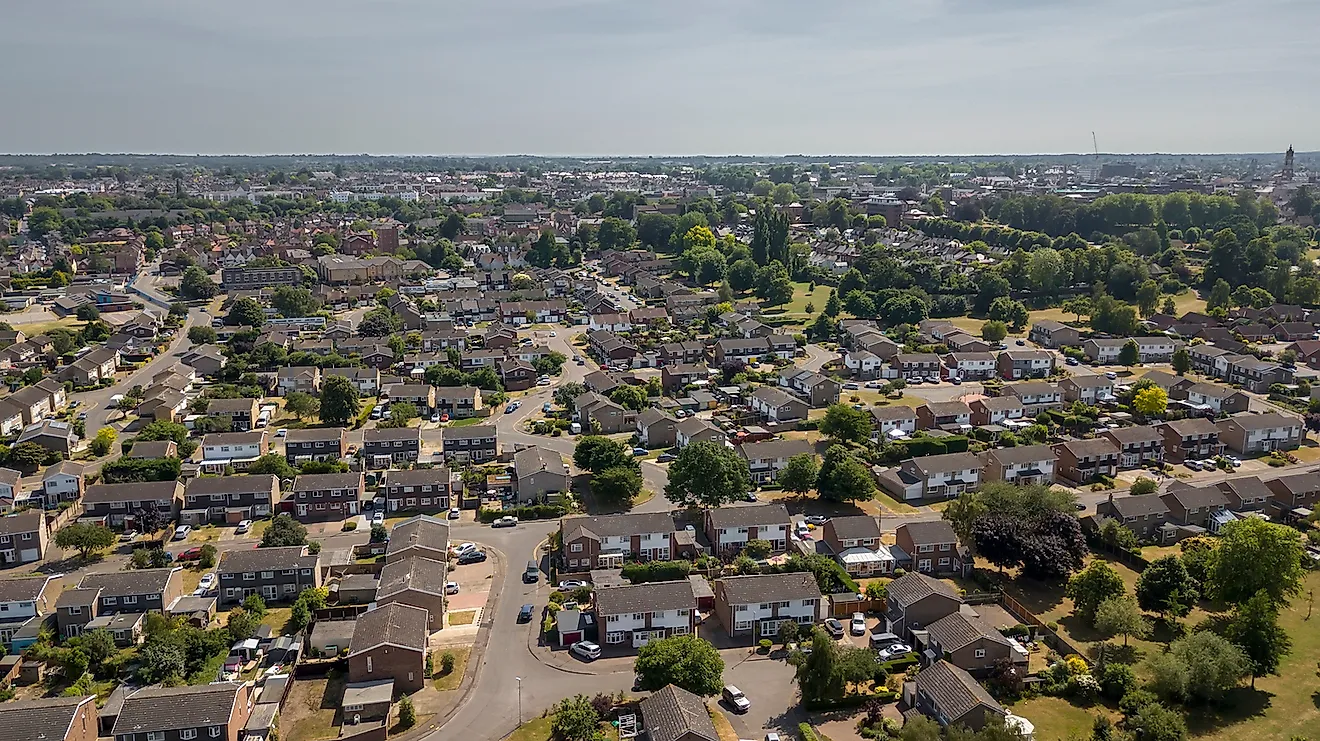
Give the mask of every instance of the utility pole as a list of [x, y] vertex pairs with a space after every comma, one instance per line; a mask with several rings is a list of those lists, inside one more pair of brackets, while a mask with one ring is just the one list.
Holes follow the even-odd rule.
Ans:
[[523, 722], [522, 697], [521, 690], [521, 685], [522, 677], [515, 677], [517, 684], [518, 706], [518, 725], [521, 726]]

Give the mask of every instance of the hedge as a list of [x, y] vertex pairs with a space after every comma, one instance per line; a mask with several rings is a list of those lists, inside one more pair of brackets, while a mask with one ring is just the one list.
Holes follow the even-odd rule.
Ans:
[[883, 663], [882, 666], [887, 672], [892, 673], [905, 669], [918, 663], [918, 659], [915, 653], [910, 653], [900, 658], [891, 660]]
[[635, 562], [625, 563], [622, 568], [621, 576], [633, 584], [652, 582], [675, 581], [687, 578], [691, 571], [691, 563], [684, 560], [676, 561], [657, 561], [642, 563]]
[[854, 708], [876, 699], [886, 702], [897, 701], [898, 693], [886, 689], [867, 694], [854, 694], [831, 700], [809, 700], [803, 699], [802, 704], [805, 710], [824, 710]]
[[521, 521], [528, 520], [556, 519], [563, 516], [566, 512], [565, 506], [557, 505], [530, 505], [511, 509], [495, 510], [482, 508], [478, 510], [477, 518], [480, 522], [488, 524], [503, 516], [515, 516]]
[[799, 724], [798, 728], [801, 741], [819, 741], [819, 738], [814, 729], [808, 723], [804, 722]]
[[969, 438], [959, 435], [937, 437], [924, 437], [903, 441], [899, 441], [895, 444], [907, 452], [902, 457], [919, 457], [949, 453], [967, 452], [969, 445]]

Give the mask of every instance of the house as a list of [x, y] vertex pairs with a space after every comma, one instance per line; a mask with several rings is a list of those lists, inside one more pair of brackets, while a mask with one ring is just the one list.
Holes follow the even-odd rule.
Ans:
[[928, 402], [918, 407], [915, 412], [918, 428], [923, 430], [938, 429], [950, 429], [959, 431], [971, 425], [971, 409], [965, 402], [955, 400], [946, 402]]
[[584, 432], [590, 431], [594, 434], [614, 434], [627, 431], [633, 423], [634, 416], [620, 405], [602, 396], [598, 393], [589, 391], [575, 398], [573, 402], [574, 416], [581, 424]]
[[640, 446], [649, 449], [660, 449], [673, 447], [676, 443], [676, 436], [679, 420], [655, 408], [648, 408], [640, 413], [635, 420], [636, 432]]
[[188, 366], [194, 369], [200, 374], [207, 377], [214, 377], [226, 366], [228, 359], [216, 345], [202, 345], [195, 348], [181, 356], [180, 360]]
[[129, 451], [124, 454], [124, 458], [135, 459], [150, 459], [175, 458], [179, 457], [176, 443], [172, 440], [163, 440], [159, 441], [137, 441]]
[[139, 645], [142, 641], [144, 631], [145, 613], [133, 612], [111, 615], [105, 615], [97, 617], [88, 622], [84, 627], [85, 632], [104, 630], [110, 633], [116, 646], [122, 648]]
[[426, 611], [429, 630], [433, 631], [442, 629], [445, 609], [446, 563], [419, 557], [388, 562], [381, 571], [374, 602], [379, 606], [398, 604], [420, 608]]
[[666, 561], [677, 556], [680, 549], [674, 521], [667, 512], [565, 517], [561, 520], [560, 535], [565, 563], [570, 572], [580, 572], [598, 568], [619, 568], [626, 559]]
[[1090, 406], [1095, 406], [1101, 403], [1114, 400], [1115, 396], [1113, 392], [1115, 382], [1102, 375], [1097, 374], [1072, 376], [1060, 381], [1058, 385], [1063, 393], [1063, 399], [1068, 402], [1075, 402], [1080, 401]]
[[1202, 344], [1189, 347], [1188, 352], [1193, 370], [1204, 375], [1219, 378], [1228, 378], [1228, 359], [1236, 356], [1230, 349], [1209, 344]]
[[251, 430], [255, 424], [258, 417], [258, 403], [256, 399], [250, 398], [238, 398], [234, 399], [209, 399], [205, 415], [222, 418], [229, 422], [231, 431], [241, 432]]
[[881, 533], [878, 518], [867, 515], [837, 516], [828, 520], [820, 529], [822, 539], [844, 570], [852, 576], [867, 577], [892, 574], [896, 565], [896, 560], [888, 547], [881, 542]]
[[395, 464], [415, 462], [419, 459], [421, 444], [421, 428], [403, 428], [376, 428], [365, 430], [363, 434], [363, 456], [369, 468], [388, 468]]
[[1021, 485], [1042, 484], [1049, 485], [1054, 483], [1056, 454], [1051, 446], [1047, 444], [1023, 445], [1007, 448], [995, 448], [985, 452], [985, 465], [983, 474], [986, 481], [1000, 481]]
[[941, 520], [935, 521], [906, 523], [899, 526], [896, 531], [895, 547], [901, 552], [895, 556], [900, 560], [907, 563], [910, 570], [921, 573], [942, 575], [967, 573], [971, 567], [971, 559], [948, 522]]
[[377, 496], [385, 495], [387, 512], [418, 511], [435, 513], [448, 510], [453, 505], [455, 493], [461, 494], [463, 487], [461, 475], [456, 471], [451, 471], [448, 467], [441, 466], [431, 468], [404, 470], [392, 469], [385, 471], [383, 481], [377, 491]]
[[779, 388], [770, 386], [763, 386], [754, 390], [749, 399], [749, 407], [766, 421], [779, 423], [802, 420], [807, 418], [810, 408], [807, 403], [800, 399], [787, 393]]
[[898, 467], [877, 473], [877, 481], [882, 488], [903, 501], [909, 501], [933, 498], [951, 499], [968, 490], [974, 490], [979, 486], [982, 464], [975, 454], [963, 452], [926, 456], [904, 460]]
[[709, 509], [705, 513], [704, 530], [715, 554], [723, 556], [736, 554], [751, 540], [763, 540], [770, 544], [772, 553], [779, 553], [785, 550], [793, 522], [783, 504], [767, 504], [763, 505]]
[[1257, 455], [1279, 450], [1293, 450], [1300, 446], [1306, 435], [1306, 428], [1300, 418], [1277, 412], [1260, 414], [1238, 414], [1217, 423], [1220, 441], [1229, 449], [1243, 455]]
[[996, 370], [1001, 377], [1007, 380], [1036, 379], [1048, 377], [1055, 372], [1055, 354], [1042, 350], [1009, 350], [1000, 353], [996, 362]]
[[218, 593], [221, 604], [234, 604], [242, 602], [248, 595], [259, 594], [266, 601], [283, 601], [295, 599], [303, 590], [321, 586], [320, 556], [308, 552], [306, 546], [284, 546], [222, 552], [217, 569], [219, 582]]
[[428, 414], [436, 405], [436, 387], [429, 384], [392, 383], [383, 386], [382, 395], [388, 397], [390, 403], [410, 403], [422, 414]]
[[344, 473], [304, 474], [296, 476], [291, 492], [281, 501], [281, 509], [292, 515], [301, 522], [340, 521], [358, 514], [361, 500], [365, 492], [365, 478], [362, 472]]
[[1033, 324], [1027, 337], [1032, 343], [1044, 347], [1056, 349], [1067, 346], [1075, 347], [1081, 345], [1081, 334], [1079, 330], [1054, 320], [1041, 320]]
[[1234, 512], [1259, 512], [1265, 510], [1269, 505], [1273, 492], [1259, 477], [1252, 476], [1227, 479], [1216, 485], [1225, 496], [1227, 501], [1226, 508]]
[[393, 703], [394, 684], [392, 680], [378, 680], [369, 682], [345, 684], [341, 703], [345, 720], [344, 727], [356, 725], [365, 721], [379, 721], [387, 725]]
[[779, 375], [779, 386], [787, 388], [791, 392], [805, 399], [812, 408], [823, 408], [838, 402], [842, 386], [839, 382], [820, 373], [796, 367], [790, 367], [782, 370]]
[[805, 439], [779, 439], [735, 445], [735, 451], [749, 463], [753, 483], [759, 485], [774, 482], [778, 475], [787, 465], [789, 459], [798, 455], [808, 455], [814, 457], [814, 445]]
[[678, 635], [695, 635], [698, 609], [690, 581], [682, 579], [676, 581], [656, 582], [599, 589], [596, 593], [594, 610], [602, 644], [610, 646], [626, 646], [636, 649], [651, 641]]
[[214, 477], [199, 477], [190, 479], [184, 490], [184, 502], [179, 516], [181, 524], [197, 526], [208, 524], [236, 524], [244, 520], [252, 520], [269, 517], [280, 494], [280, 483], [277, 475], [261, 475]]
[[244, 471], [254, 462], [270, 450], [265, 430], [256, 430], [247, 432], [213, 433], [206, 435], [203, 439], [201, 449], [202, 455], [201, 466], [203, 471], [210, 473], [221, 473], [230, 468], [237, 471]]
[[963, 726], [974, 732], [980, 730], [992, 721], [1000, 722], [1009, 715], [992, 696], [965, 671], [944, 660], [940, 660], [921, 670], [914, 681], [904, 683], [903, 696], [907, 705], [934, 719], [943, 727]]
[[563, 461], [560, 453], [537, 446], [522, 449], [514, 455], [514, 488], [519, 504], [550, 501], [569, 491], [570, 483], [568, 468]]
[[363, 682], [384, 679], [393, 679], [397, 689], [405, 693], [413, 693], [426, 685], [425, 656], [428, 650], [428, 615], [425, 609], [393, 602], [358, 615], [349, 649], [348, 662], [348, 677], [350, 682]]
[[927, 626], [961, 610], [963, 601], [949, 584], [918, 572], [910, 572], [893, 580], [888, 584], [884, 617], [885, 632], [890, 632], [904, 639], [909, 638], [914, 631], [924, 630]]
[[151, 686], [131, 692], [125, 699], [113, 726], [114, 741], [170, 741], [189, 739], [221, 739], [225, 741], [239, 741], [244, 735], [244, 730], [254, 707], [254, 688], [251, 683], [220, 682], [208, 684], [175, 687]]
[[965, 332], [960, 331], [944, 335], [943, 343], [953, 354], [988, 354], [991, 348], [990, 344]]
[[293, 366], [280, 368], [277, 374], [277, 394], [284, 397], [291, 392], [296, 391], [319, 396], [322, 380], [320, 369], [314, 366]]
[[1096, 506], [1097, 515], [1112, 518], [1133, 532], [1139, 540], [1165, 542], [1165, 526], [1168, 522], [1170, 511], [1168, 506], [1158, 493], [1115, 497], [1111, 494], [1107, 500], [1099, 502]]
[[1234, 414], [1249, 411], [1251, 398], [1245, 393], [1227, 386], [1211, 383], [1197, 383], [1185, 388], [1179, 395], [1183, 397], [1188, 404], [1215, 414], [1223, 413]]
[[1320, 473], [1299, 473], [1283, 476], [1265, 483], [1271, 493], [1268, 513], [1286, 521], [1292, 521], [1305, 518], [1320, 504]]
[[[958, 611], [927, 625], [923, 655], [926, 665], [935, 661], [946, 661], [974, 676], [985, 676], [992, 671], [997, 662], [1006, 661], [1017, 664], [1018, 655], [1010, 641], [999, 631], [975, 613]], [[1027, 658], [1024, 654], [1021, 659], [1024, 663]], [[924, 643], [919, 636], [918, 645]]]
[[641, 700], [638, 707], [641, 717], [641, 729], [649, 741], [719, 741], [720, 737], [716, 730], [704, 699], [683, 689], [671, 684]]
[[861, 348], [853, 348], [846, 351], [843, 356], [843, 364], [853, 377], [861, 381], [870, 381], [881, 377], [883, 373], [886, 359], [879, 356], [868, 350]]
[[1088, 339], [1081, 344], [1086, 357], [1100, 364], [1107, 365], [1117, 364], [1123, 347], [1129, 342], [1135, 342], [1138, 348], [1138, 363], [1162, 363], [1170, 361], [1175, 351], [1185, 345], [1182, 341], [1163, 336], [1146, 336], [1115, 339]]
[[[37, 640], [40, 631], [30, 629], [40, 627], [44, 618], [58, 602], [56, 597], [60, 595], [60, 576], [37, 576], [0, 579], [0, 642], [12, 653], [16, 653]], [[0, 707], [5, 707], [9, 703], [3, 703]]]
[[703, 364], [706, 357], [706, 347], [704, 343], [692, 341], [667, 343], [660, 346], [658, 357], [662, 365], [681, 364]]
[[380, 390], [380, 370], [375, 367], [358, 368], [352, 367], [342, 367], [340, 368], [328, 368], [322, 369], [323, 380], [335, 376], [347, 378], [358, 391], [360, 396], [365, 397], [376, 396]]
[[462, 427], [449, 426], [443, 429], [442, 434], [444, 458], [448, 461], [457, 461], [463, 463], [481, 463], [499, 458], [499, 450], [495, 425], [471, 425]]
[[400, 522], [391, 530], [385, 553], [385, 563], [391, 563], [420, 558], [436, 562], [444, 562], [448, 556], [449, 532], [447, 521], [424, 515], [417, 515]]
[[1043, 381], [1027, 381], [1005, 385], [1002, 391], [1003, 395], [1015, 396], [1020, 399], [1023, 405], [1025, 415], [1033, 417], [1043, 410], [1049, 410], [1063, 407], [1063, 393], [1058, 385]]
[[872, 419], [872, 442], [878, 442], [882, 439], [896, 439], [908, 436], [917, 429], [917, 422], [915, 410], [911, 407], [904, 405], [894, 405], [883, 407], [873, 407], [869, 409]]
[[177, 517], [178, 507], [183, 502], [184, 486], [178, 481], [142, 482], [89, 485], [83, 498], [84, 510], [83, 520], [103, 522], [114, 529], [134, 527], [135, 514], [139, 510], [153, 509], [161, 513], [166, 522]]
[[92, 386], [113, 381], [115, 372], [120, 362], [120, 352], [102, 346], [93, 348], [82, 355], [60, 373], [61, 380], [72, 380], [76, 388]]
[[[86, 489], [86, 481], [84, 475], [85, 467], [81, 464], [70, 461], [62, 461], [47, 468], [43, 474], [40, 496], [46, 509], [53, 509], [59, 506], [60, 502], [75, 501], [82, 497]], [[17, 483], [10, 483], [14, 476], [5, 469], [0, 469], [0, 474], [4, 474], [3, 478], [12, 491], [11, 498], [18, 493], [19, 488]], [[134, 449], [147, 443], [140, 443]]]
[[71, 696], [6, 702], [0, 705], [0, 728], [4, 728], [4, 735], [16, 741], [20, 739], [39, 739], [43, 741], [95, 741], [98, 737], [98, 714], [95, 695], [82, 696]]
[[1118, 468], [1119, 448], [1111, 439], [1103, 438], [1075, 440], [1054, 445], [1057, 458], [1056, 471], [1058, 476], [1076, 483], [1088, 483], [1098, 476], [1116, 476]]
[[943, 357], [944, 375], [951, 379], [958, 379], [966, 381], [976, 381], [985, 380], [995, 375], [996, 365], [996, 358], [991, 352], [957, 352], [947, 354]]
[[705, 365], [695, 364], [678, 363], [661, 367], [661, 385], [667, 391], [676, 391], [699, 381], [706, 381], [710, 376], [710, 371]]
[[53, 453], [58, 453], [66, 458], [71, 457], [79, 439], [70, 423], [66, 422], [47, 419], [34, 423], [23, 429], [15, 444], [31, 442]]
[[90, 574], [84, 576], [78, 585], [79, 590], [96, 590], [95, 614], [87, 618], [123, 613], [154, 612], [163, 614], [168, 606], [185, 593], [181, 568], [171, 567]]
[[1183, 526], [1193, 526], [1210, 529], [1214, 516], [1228, 508], [1229, 500], [1223, 491], [1215, 485], [1193, 486], [1180, 482], [1173, 482], [1161, 499], [1168, 511], [1168, 521]]
[[1163, 464], [1164, 457], [1163, 432], [1152, 426], [1145, 425], [1108, 429], [1101, 435], [1115, 444], [1119, 450], [1118, 467], [1125, 470], [1152, 465]]
[[1269, 387], [1275, 384], [1291, 384], [1294, 377], [1294, 370], [1269, 361], [1260, 360], [1250, 356], [1225, 356], [1227, 374], [1224, 379], [1229, 383], [1240, 385], [1253, 393], [1268, 393]]
[[902, 378], [909, 381], [915, 379], [939, 378], [941, 375], [940, 371], [941, 361], [938, 355], [931, 353], [898, 353], [889, 360], [890, 370], [893, 376]]
[[1010, 396], [991, 397], [985, 396], [972, 400], [968, 405], [970, 412], [970, 421], [973, 426], [1002, 425], [1006, 422], [1015, 422], [1023, 420], [1027, 413], [1020, 397]]
[[695, 442], [707, 441], [722, 446], [727, 443], [727, 434], [707, 420], [694, 417], [688, 417], [676, 425], [675, 432], [675, 446], [681, 449]]
[[347, 434], [344, 428], [332, 428], [316, 428], [290, 429], [285, 435], [285, 458], [290, 465], [298, 465], [307, 461], [338, 461], [347, 455]]
[[814, 625], [820, 617], [823, 598], [814, 576], [805, 572], [724, 577], [714, 581], [715, 612], [730, 637], [746, 637], [756, 640], [776, 636], [782, 623], [792, 621], [804, 626]]
[[1174, 463], [1181, 463], [1189, 459], [1199, 460], [1220, 455], [1224, 447], [1219, 437], [1219, 429], [1214, 422], [1200, 417], [1194, 417], [1185, 419], [1161, 423], [1156, 426], [1163, 438], [1165, 451], [1165, 460]]

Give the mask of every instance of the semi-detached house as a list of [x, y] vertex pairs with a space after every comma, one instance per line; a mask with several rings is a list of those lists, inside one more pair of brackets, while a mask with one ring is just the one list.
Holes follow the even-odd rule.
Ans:
[[1162, 433], [1153, 426], [1143, 425], [1124, 427], [1107, 430], [1101, 435], [1117, 445], [1119, 451], [1118, 466], [1122, 469], [1130, 469], [1164, 462], [1164, 447]]
[[96, 484], [88, 487], [83, 498], [84, 514], [80, 520], [95, 521], [116, 529], [132, 528], [135, 513], [141, 509], [153, 509], [164, 514], [167, 521], [174, 519], [184, 494], [184, 486], [178, 481], [144, 482], [109, 484]]
[[784, 469], [791, 458], [798, 455], [810, 455], [814, 457], [814, 447], [809, 440], [801, 439], [782, 439], [743, 444], [735, 447], [736, 452], [748, 462], [753, 482], [757, 484], [764, 484], [776, 480], [780, 471]]
[[1000, 481], [1021, 485], [1044, 484], [1048, 485], [1054, 483], [1056, 454], [1049, 444], [1040, 444], [992, 449], [985, 453], [984, 478], [988, 481]]
[[762, 386], [754, 391], [749, 398], [749, 404], [752, 410], [764, 419], [770, 422], [786, 422], [806, 419], [809, 412], [809, 406], [805, 401], [789, 394], [780, 388], [769, 386]]
[[1095, 438], [1058, 443], [1054, 447], [1057, 459], [1057, 475], [1076, 483], [1087, 483], [1097, 476], [1113, 476], [1117, 474], [1119, 458], [1119, 448], [1113, 441], [1106, 438]]
[[791, 621], [803, 626], [811, 626], [819, 620], [823, 598], [813, 574], [805, 572], [725, 577], [714, 581], [715, 611], [729, 636], [756, 639], [776, 637], [783, 622]]
[[982, 464], [975, 454], [963, 452], [926, 456], [904, 460], [895, 468], [876, 473], [881, 487], [901, 500], [908, 501], [932, 498], [950, 499], [959, 496], [962, 492], [976, 489], [980, 483]]
[[715, 553], [721, 555], [731, 555], [740, 552], [749, 540], [763, 540], [770, 544], [772, 554], [785, 551], [791, 527], [791, 518], [783, 504], [769, 504], [764, 505], [720, 508], [707, 510], [705, 514], [705, 533]]
[[668, 513], [631, 513], [629, 514], [567, 517], [562, 519], [560, 529], [564, 560], [569, 571], [585, 571], [601, 568], [619, 568], [626, 559], [665, 561], [676, 557], [680, 549], [674, 521]]
[[1305, 427], [1300, 418], [1275, 412], [1261, 414], [1240, 414], [1221, 421], [1217, 423], [1220, 440], [1231, 450], [1243, 455], [1258, 455], [1277, 450], [1292, 450], [1297, 448], [1306, 436]]
[[882, 439], [894, 439], [906, 437], [916, 430], [917, 421], [915, 411], [907, 405], [893, 405], [884, 407], [870, 407], [870, 412], [872, 419], [872, 442], [878, 442]]
[[180, 523], [195, 526], [210, 524], [236, 524], [244, 520], [260, 519], [271, 515], [274, 504], [279, 498], [280, 486], [278, 477], [272, 474], [259, 475], [216, 477], [199, 477], [190, 480], [184, 490], [184, 502], [180, 515]]
[[360, 472], [348, 473], [304, 474], [295, 477], [292, 489], [281, 503], [282, 510], [302, 522], [339, 521], [358, 514], [361, 500], [365, 490], [364, 474]]
[[674, 636], [695, 634], [697, 610], [696, 599], [690, 582], [685, 579], [677, 581], [639, 584], [600, 589], [596, 593], [595, 615], [604, 645], [639, 648], [650, 641]]

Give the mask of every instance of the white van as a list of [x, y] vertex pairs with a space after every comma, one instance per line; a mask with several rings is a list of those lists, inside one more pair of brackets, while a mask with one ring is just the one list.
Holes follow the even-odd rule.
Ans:
[[581, 424], [577, 422], [572, 422], [569, 430], [570, 434], [575, 435], [580, 434], [582, 430]]

